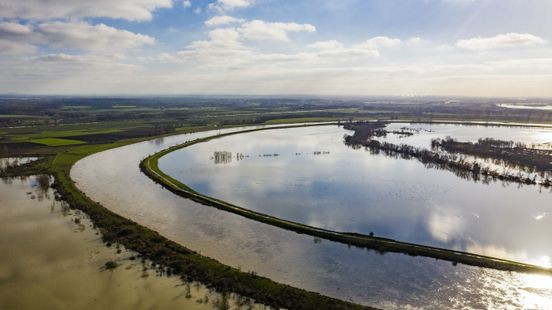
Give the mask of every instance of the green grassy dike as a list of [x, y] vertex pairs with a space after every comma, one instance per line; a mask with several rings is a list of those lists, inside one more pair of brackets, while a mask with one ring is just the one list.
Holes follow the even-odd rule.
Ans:
[[[155, 138], [150, 137], [119, 141], [107, 144], [75, 146], [56, 154], [15, 169], [4, 176], [43, 174], [54, 175], [55, 181], [52, 186], [72, 208], [81, 210], [88, 215], [96, 227], [101, 231], [103, 240], [107, 243], [118, 243], [131, 250], [136, 252], [155, 263], [170, 268], [171, 273], [179, 275], [186, 281], [197, 281], [221, 293], [235, 293], [253, 299], [259, 303], [276, 308], [299, 309], [375, 309], [355, 304], [279, 283], [251, 272], [246, 272], [223, 264], [213, 259], [201, 255], [183, 246], [164, 237], [155, 231], [123, 217], [111, 211], [97, 202], [93, 201], [77, 188], [70, 176], [70, 170], [77, 161], [87, 156], [101, 151]], [[204, 127], [197, 131], [216, 129], [212, 127]]]
[[[247, 209], [229, 203], [197, 192], [161, 171], [158, 166], [158, 160], [165, 155], [174, 151], [196, 144], [227, 136], [265, 130], [283, 129], [310, 126], [321, 126], [315, 124], [303, 125], [305, 124], [266, 128], [257, 128], [221, 134], [193, 140], [161, 151], [146, 158], [140, 164], [141, 170], [153, 180], [174, 193], [202, 204], [237, 214], [250, 219], [296, 232], [350, 245], [376, 250], [381, 253], [389, 252], [402, 253], [413, 256], [424, 256], [449, 261], [455, 264], [460, 263], [473, 266], [509, 271], [552, 274], [552, 270], [544, 267], [497, 258], [465, 252], [398, 241], [391, 239], [352, 233], [332, 231], [282, 219]], [[338, 123], [327, 123], [326, 125], [335, 125]]]

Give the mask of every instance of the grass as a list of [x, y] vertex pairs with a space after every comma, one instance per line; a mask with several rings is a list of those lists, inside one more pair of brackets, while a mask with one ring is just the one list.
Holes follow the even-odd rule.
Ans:
[[114, 109], [127, 109], [131, 108], [130, 109], [138, 107], [135, 105], [115, 105], [111, 107]]
[[80, 136], [100, 134], [106, 134], [120, 132], [120, 129], [101, 129], [97, 130], [79, 129], [74, 130], [70, 130], [48, 131], [44, 131], [37, 133], [19, 136], [13, 139], [15, 141], [20, 141], [36, 139], [47, 138], [63, 138], [75, 136]]
[[0, 114], [0, 118], [10, 118], [27, 119], [38, 119], [47, 118], [43, 116], [28, 115], [10, 114]]
[[33, 139], [29, 140], [29, 141], [34, 143], [43, 145], [56, 147], [59, 146], [64, 146], [73, 145], [84, 144], [85, 142], [77, 140], [66, 139], [56, 138], [41, 138], [39, 139]]
[[275, 128], [261, 128], [251, 129], [216, 135], [198, 139], [165, 149], [143, 160], [140, 164], [141, 170], [153, 180], [174, 193], [202, 204], [240, 215], [267, 224], [304, 234], [346, 244], [375, 250], [379, 252], [391, 252], [402, 253], [414, 256], [424, 256], [449, 261], [455, 264], [460, 263], [475, 266], [508, 271], [552, 273], [550, 269], [534, 265], [465, 252], [398, 241], [391, 239], [352, 233], [336, 232], [282, 219], [254, 211], [196, 192], [186, 185], [161, 171], [158, 166], [158, 160], [167, 154], [180, 149], [196, 144], [227, 136], [257, 131], [281, 129], [309, 126], [314, 125], [292, 125]]

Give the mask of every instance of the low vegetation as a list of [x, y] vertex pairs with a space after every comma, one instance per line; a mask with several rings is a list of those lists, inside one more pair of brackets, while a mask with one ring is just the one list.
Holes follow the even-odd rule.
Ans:
[[[378, 153], [382, 152], [386, 155], [394, 157], [400, 157], [404, 159], [416, 159], [429, 168], [441, 169], [450, 171], [463, 178], [486, 182], [497, 181], [516, 183], [530, 185], [537, 185], [548, 188], [552, 186], [552, 179], [547, 175], [540, 180], [526, 176], [520, 173], [513, 173], [497, 171], [487, 167], [483, 167], [477, 160], [467, 161], [452, 154], [439, 152], [404, 144], [399, 145], [387, 142], [381, 142], [372, 138], [378, 134], [378, 130], [373, 129], [374, 124], [364, 123], [357, 123], [356, 125], [345, 127], [355, 130], [354, 135], [345, 135], [344, 140], [345, 144], [354, 148], [364, 147], [374, 153]], [[526, 150], [521, 148], [517, 151], [505, 152], [500, 157], [508, 160], [513, 160], [515, 154]], [[491, 157], [487, 144], [487, 148], [481, 146], [477, 152]], [[438, 147], [443, 143], [439, 140], [433, 142], [434, 147]], [[524, 159], [525, 163], [531, 160], [531, 156]], [[475, 154], [476, 150], [471, 149]], [[499, 156], [495, 151], [495, 156]]]
[[39, 138], [41, 139], [36, 139], [28, 140], [31, 142], [48, 146], [62, 146], [73, 145], [84, 144], [85, 142], [77, 140], [68, 139], [56, 138]]
[[496, 164], [532, 173], [540, 173], [542, 177], [552, 172], [552, 151], [548, 145], [537, 145], [529, 146], [523, 143], [511, 141], [506, 141], [489, 138], [481, 139], [474, 143], [470, 142], [461, 142], [449, 137], [445, 139], [432, 139], [432, 148], [438, 150], [443, 150], [452, 153], [470, 155], [480, 158], [493, 160]]

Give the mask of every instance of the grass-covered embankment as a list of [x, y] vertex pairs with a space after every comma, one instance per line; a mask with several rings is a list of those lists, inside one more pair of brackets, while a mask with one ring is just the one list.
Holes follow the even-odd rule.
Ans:
[[[168, 267], [173, 274], [177, 274], [189, 281], [197, 281], [222, 293], [234, 293], [251, 298], [259, 303], [278, 308], [301, 309], [360, 309], [369, 308], [276, 282], [264, 277], [227, 266], [213, 259], [201, 255], [183, 246], [164, 237], [158, 233], [150, 229], [110, 211], [99, 203], [93, 201], [78, 189], [70, 177], [71, 167], [79, 160], [94, 153], [147, 139], [135, 139], [106, 144], [84, 145], [69, 148], [53, 156], [48, 157], [35, 168], [30, 164], [18, 171], [21, 175], [37, 172], [52, 174], [56, 178], [53, 186], [69, 204], [73, 208], [81, 210], [88, 215], [95, 225], [101, 232], [105, 242], [121, 244], [128, 249], [139, 253], [144, 257], [159, 265]], [[204, 130], [213, 129], [205, 126]]]
[[240, 215], [250, 219], [303, 234], [364, 248], [372, 249], [382, 253], [389, 252], [402, 253], [413, 256], [424, 256], [449, 261], [455, 264], [460, 263], [475, 266], [508, 271], [552, 273], [552, 270], [543, 267], [497, 258], [465, 252], [398, 241], [390, 239], [353, 233], [340, 232], [323, 229], [279, 218], [250, 210], [197, 192], [160, 170], [158, 164], [160, 158], [169, 153], [192, 145], [227, 136], [265, 130], [282, 129], [306, 126], [318, 126], [316, 125], [291, 125], [271, 128], [257, 128], [221, 134], [193, 140], [164, 150], [145, 158], [140, 164], [141, 170], [152, 179], [174, 193], [202, 204], [210, 206]]

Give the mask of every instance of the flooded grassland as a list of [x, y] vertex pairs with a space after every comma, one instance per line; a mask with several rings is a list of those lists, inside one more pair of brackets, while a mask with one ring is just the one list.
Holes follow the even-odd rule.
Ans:
[[236, 308], [239, 302], [244, 310], [249, 307], [262, 308], [236, 296], [223, 296], [210, 291], [201, 284], [183, 282], [180, 278], [171, 276], [134, 253], [115, 245], [106, 246], [86, 215], [76, 210], [71, 210], [65, 202], [57, 200], [50, 186], [51, 178], [47, 176], [33, 176], [26, 178], [4, 178], [0, 184], [0, 309], [35, 309], [39, 308], [58, 309], [203, 309], [216, 309], [226, 305]]

